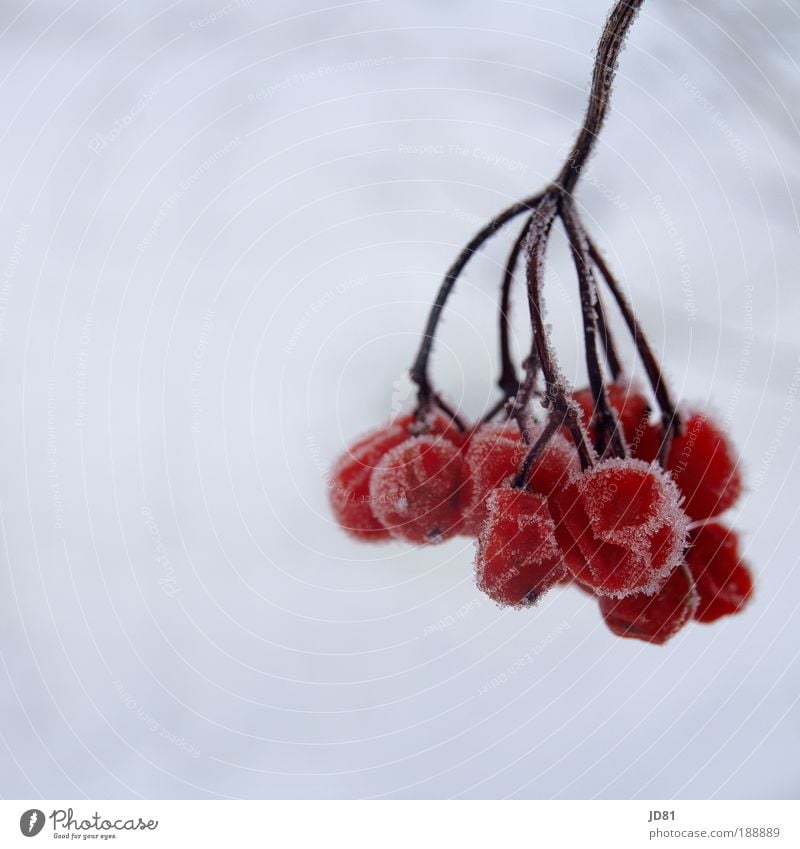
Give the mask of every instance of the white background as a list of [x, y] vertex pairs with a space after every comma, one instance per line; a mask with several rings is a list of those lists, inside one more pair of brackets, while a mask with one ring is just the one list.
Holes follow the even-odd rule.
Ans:
[[[679, 396], [715, 408], [743, 453], [750, 491], [730, 515], [758, 578], [757, 595], [746, 614], [713, 626], [692, 626], [663, 648], [613, 638], [588, 599], [572, 589], [548, 595], [533, 612], [502, 611], [478, 596], [472, 578], [472, 543], [463, 539], [425, 550], [358, 545], [336, 529], [326, 506], [326, 468], [349, 441], [412, 399], [403, 378], [440, 276], [481, 221], [551, 178], [578, 126], [605, 3], [362, 1], [328, 7], [310, 2], [11, 2], [0, 10], [0, 351], [2, 470], [0, 477], [0, 795], [8, 797], [255, 797], [792, 798], [800, 791], [798, 457], [800, 419], [797, 65], [800, 31], [797, 4], [648, 1], [624, 53], [611, 119], [578, 195], [586, 217], [630, 293]], [[494, 400], [496, 278], [511, 233], [473, 262], [454, 299], [433, 364], [438, 383], [471, 416]], [[547, 295], [564, 371], [581, 382], [577, 300], [562, 240], [555, 240]], [[522, 308], [517, 310], [519, 345], [527, 341]]]

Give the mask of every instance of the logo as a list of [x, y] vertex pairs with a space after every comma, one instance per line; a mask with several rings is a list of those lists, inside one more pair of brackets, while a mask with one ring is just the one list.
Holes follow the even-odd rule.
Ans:
[[38, 835], [44, 826], [45, 822], [45, 815], [41, 810], [33, 808], [26, 811], [20, 816], [20, 829], [22, 834], [28, 837], [32, 837]]

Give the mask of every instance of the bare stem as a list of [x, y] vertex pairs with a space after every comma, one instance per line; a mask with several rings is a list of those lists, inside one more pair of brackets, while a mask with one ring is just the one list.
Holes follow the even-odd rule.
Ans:
[[514, 278], [514, 273], [526, 239], [530, 220], [529, 217], [513, 244], [505, 267], [501, 289], [501, 298], [499, 316], [499, 329], [501, 372], [498, 382], [500, 389], [504, 392], [506, 399], [511, 398], [519, 390], [519, 381], [510, 351], [510, 341], [509, 324], [511, 305], [510, 293]]
[[666, 381], [650, 345], [641, 328], [633, 310], [619, 284], [595, 244], [589, 238], [588, 242], [590, 257], [598, 269], [614, 299], [625, 321], [633, 340], [658, 404], [664, 431], [659, 456], [662, 465], [666, 462], [672, 438], [681, 433], [682, 425]]
[[597, 337], [598, 333], [596, 308], [597, 300], [596, 286], [589, 259], [586, 236], [572, 201], [565, 196], [561, 202], [560, 212], [569, 240], [573, 261], [578, 277], [583, 319], [585, 356], [590, 386], [594, 403], [593, 419], [596, 432], [596, 448], [601, 459], [608, 453], [616, 457], [626, 457], [627, 450], [616, 415], [609, 402], [597, 349]]
[[[558, 369], [555, 357], [551, 350], [548, 336], [544, 323], [543, 301], [541, 292], [544, 276], [544, 260], [551, 227], [559, 211], [560, 192], [557, 188], [546, 193], [532, 215], [529, 227], [527, 273], [528, 297], [533, 336], [530, 362], [538, 360], [545, 382], [545, 403], [550, 409], [550, 416], [569, 429], [573, 437], [583, 469], [591, 467], [595, 462], [574, 401], [571, 397], [571, 392]], [[522, 399], [521, 407], [527, 406], [527, 397]], [[537, 450], [538, 442], [530, 451]]]
[[584, 122], [571, 151], [556, 181], [566, 194], [572, 192], [583, 168], [594, 147], [608, 111], [612, 86], [617, 67], [619, 56], [627, 34], [644, 0], [618, 0], [608, 17], [598, 45], [593, 72], [590, 95]]
[[493, 235], [509, 221], [521, 214], [532, 209], [541, 197], [541, 193], [523, 200], [509, 207], [486, 224], [468, 243], [458, 256], [446, 274], [430, 312], [418, 352], [410, 370], [410, 377], [418, 387], [420, 409], [431, 401], [433, 392], [429, 376], [429, 362], [433, 343], [443, 309], [456, 282], [472, 255]]
[[599, 290], [596, 290], [595, 294], [596, 298], [595, 308], [597, 321], [597, 328], [603, 347], [606, 359], [612, 378], [616, 382], [621, 378], [623, 371], [612, 333], [606, 319], [605, 310]]
[[526, 487], [533, 465], [545, 449], [548, 443], [555, 433], [561, 423], [556, 416], [551, 416], [548, 420], [540, 435], [528, 452], [517, 474], [512, 483], [512, 487], [521, 489]]

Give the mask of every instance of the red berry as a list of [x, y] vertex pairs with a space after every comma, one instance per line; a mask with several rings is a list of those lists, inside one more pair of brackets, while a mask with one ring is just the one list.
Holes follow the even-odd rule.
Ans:
[[646, 462], [652, 462], [657, 460], [662, 442], [663, 436], [663, 428], [661, 424], [644, 424], [639, 427], [629, 441], [629, 448], [633, 456]]
[[331, 508], [338, 523], [347, 532], [357, 538], [368, 541], [379, 541], [389, 539], [390, 535], [373, 513], [369, 492], [369, 483], [373, 470], [386, 452], [408, 438], [407, 428], [396, 424], [384, 427], [361, 438], [337, 460], [332, 469], [332, 479], [329, 494]]
[[596, 466], [577, 477], [550, 501], [559, 524], [558, 536], [569, 568], [577, 578], [600, 594], [620, 597], [636, 592], [655, 592], [682, 560], [689, 520], [681, 509], [678, 490], [672, 481], [659, 469], [640, 461], [613, 459]]
[[479, 535], [476, 559], [477, 580], [479, 588], [499, 604], [516, 606], [531, 605], [545, 592], [565, 578], [566, 568], [560, 550], [554, 536], [555, 527], [544, 497], [513, 488], [494, 489], [487, 498], [487, 518]]
[[382, 457], [370, 479], [369, 490], [371, 505], [375, 516], [393, 537], [420, 544], [442, 541], [460, 531], [464, 507], [471, 500], [471, 484], [466, 463], [458, 447], [446, 439], [429, 434], [410, 438], [393, 448]]
[[[617, 383], [608, 383], [606, 387], [609, 404], [615, 411], [627, 442], [632, 442], [638, 430], [646, 425], [650, 415], [650, 409], [648, 401], [644, 394], [634, 386]], [[573, 395], [574, 400], [580, 405], [584, 413], [586, 425], [590, 426], [595, 405], [592, 391], [588, 387], [576, 391]]]
[[686, 498], [684, 510], [695, 521], [719, 515], [735, 503], [742, 491], [742, 483], [735, 450], [721, 429], [702, 413], [693, 413], [685, 419], [683, 435], [673, 438], [666, 466]]
[[736, 534], [719, 523], [708, 523], [690, 531], [690, 546], [686, 555], [686, 562], [693, 578], [699, 598], [699, 603], [694, 615], [696, 620], [709, 623], [727, 615], [731, 615], [740, 611], [751, 597], [753, 590], [753, 580], [749, 568], [740, 558], [738, 550], [738, 538]]
[[[477, 535], [487, 515], [486, 499], [493, 490], [511, 482], [517, 474], [530, 446], [523, 442], [516, 424], [485, 425], [473, 434], [466, 452], [466, 457], [473, 483], [473, 502], [465, 516], [465, 530]], [[546, 497], [559, 487], [564, 485], [572, 473], [579, 469], [576, 452], [570, 443], [559, 434], [555, 434], [533, 466], [528, 481], [528, 489]], [[536, 428], [531, 435], [532, 444], [541, 432], [541, 428]]]
[[658, 592], [651, 595], [637, 593], [618, 599], [603, 596], [599, 601], [599, 606], [605, 622], [611, 631], [618, 636], [637, 639], [656, 644], [663, 644], [681, 629], [691, 617], [697, 603], [697, 597], [686, 568], [676, 568]]
[[454, 439], [463, 439], [463, 434], [456, 428], [451, 419], [437, 410], [430, 413], [423, 422], [417, 424], [414, 414], [404, 414], [390, 423], [363, 436], [338, 458], [332, 468], [329, 498], [333, 514], [341, 527], [351, 535], [361, 540], [375, 542], [389, 539], [390, 535], [373, 513], [369, 491], [369, 482], [373, 471], [384, 454], [407, 439], [417, 428], [424, 428], [429, 433]]

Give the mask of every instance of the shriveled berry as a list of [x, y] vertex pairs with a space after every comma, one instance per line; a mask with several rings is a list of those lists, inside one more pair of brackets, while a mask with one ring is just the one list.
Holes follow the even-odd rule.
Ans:
[[466, 463], [460, 449], [447, 439], [428, 434], [423, 436], [411, 437], [384, 454], [371, 476], [369, 487], [370, 502], [375, 516], [393, 537], [420, 544], [439, 542], [457, 533], [461, 526], [464, 508], [471, 500], [471, 484]]
[[613, 633], [621, 637], [637, 639], [656, 644], [663, 644], [678, 632], [690, 619], [698, 603], [689, 572], [683, 567], [676, 568], [658, 592], [650, 595], [638, 593], [619, 599], [604, 596], [599, 599], [600, 610], [606, 624]]
[[544, 497], [520, 490], [507, 487], [493, 490], [486, 499], [487, 517], [478, 539], [476, 562], [477, 581], [480, 589], [499, 604], [515, 606], [531, 605], [546, 591], [563, 580], [566, 575], [566, 567], [554, 534], [555, 526]]
[[687, 417], [684, 424], [684, 433], [672, 440], [667, 463], [667, 468], [685, 496], [684, 510], [692, 519], [699, 520], [717, 516], [732, 506], [740, 496], [742, 489], [742, 481], [735, 450], [720, 427], [703, 414], [695, 412]]
[[558, 538], [563, 548], [570, 542], [569, 548], [564, 551], [568, 566], [578, 579], [600, 594], [621, 597], [636, 592], [654, 593], [682, 560], [689, 520], [680, 507], [680, 497], [674, 482], [658, 468], [636, 460], [613, 459], [596, 466], [577, 477], [551, 499], [551, 506], [559, 523]]
[[369, 484], [373, 470], [386, 452], [408, 439], [414, 431], [422, 429], [431, 434], [454, 440], [464, 438], [451, 419], [437, 410], [430, 412], [422, 422], [416, 422], [414, 414], [405, 414], [392, 422], [368, 433], [360, 438], [336, 460], [332, 468], [329, 495], [331, 509], [339, 525], [349, 534], [363, 541], [376, 542], [389, 539], [390, 535], [372, 511]]
[[[473, 502], [465, 515], [465, 531], [478, 535], [487, 514], [486, 498], [493, 490], [511, 482], [515, 478], [530, 446], [523, 442], [516, 424], [485, 425], [473, 434], [466, 452], [466, 457], [473, 483]], [[528, 481], [528, 489], [540, 495], [547, 497], [559, 487], [564, 485], [572, 473], [580, 469], [574, 447], [560, 434], [555, 434], [532, 466]], [[536, 427], [530, 435], [531, 444], [538, 438], [542, 428]]]
[[740, 611], [747, 603], [753, 593], [753, 579], [748, 566], [740, 559], [738, 538], [736, 534], [719, 523], [709, 523], [693, 529], [690, 533], [686, 562], [693, 578], [699, 599], [699, 603], [694, 615], [696, 620], [709, 623], [727, 615], [732, 615]]
[[[649, 403], [646, 397], [636, 386], [617, 383], [608, 383], [606, 388], [609, 404], [615, 411], [627, 442], [631, 442], [635, 436], [637, 429], [646, 425], [650, 415]], [[573, 397], [583, 410], [586, 424], [590, 426], [595, 406], [592, 391], [587, 387], [574, 392]]]

